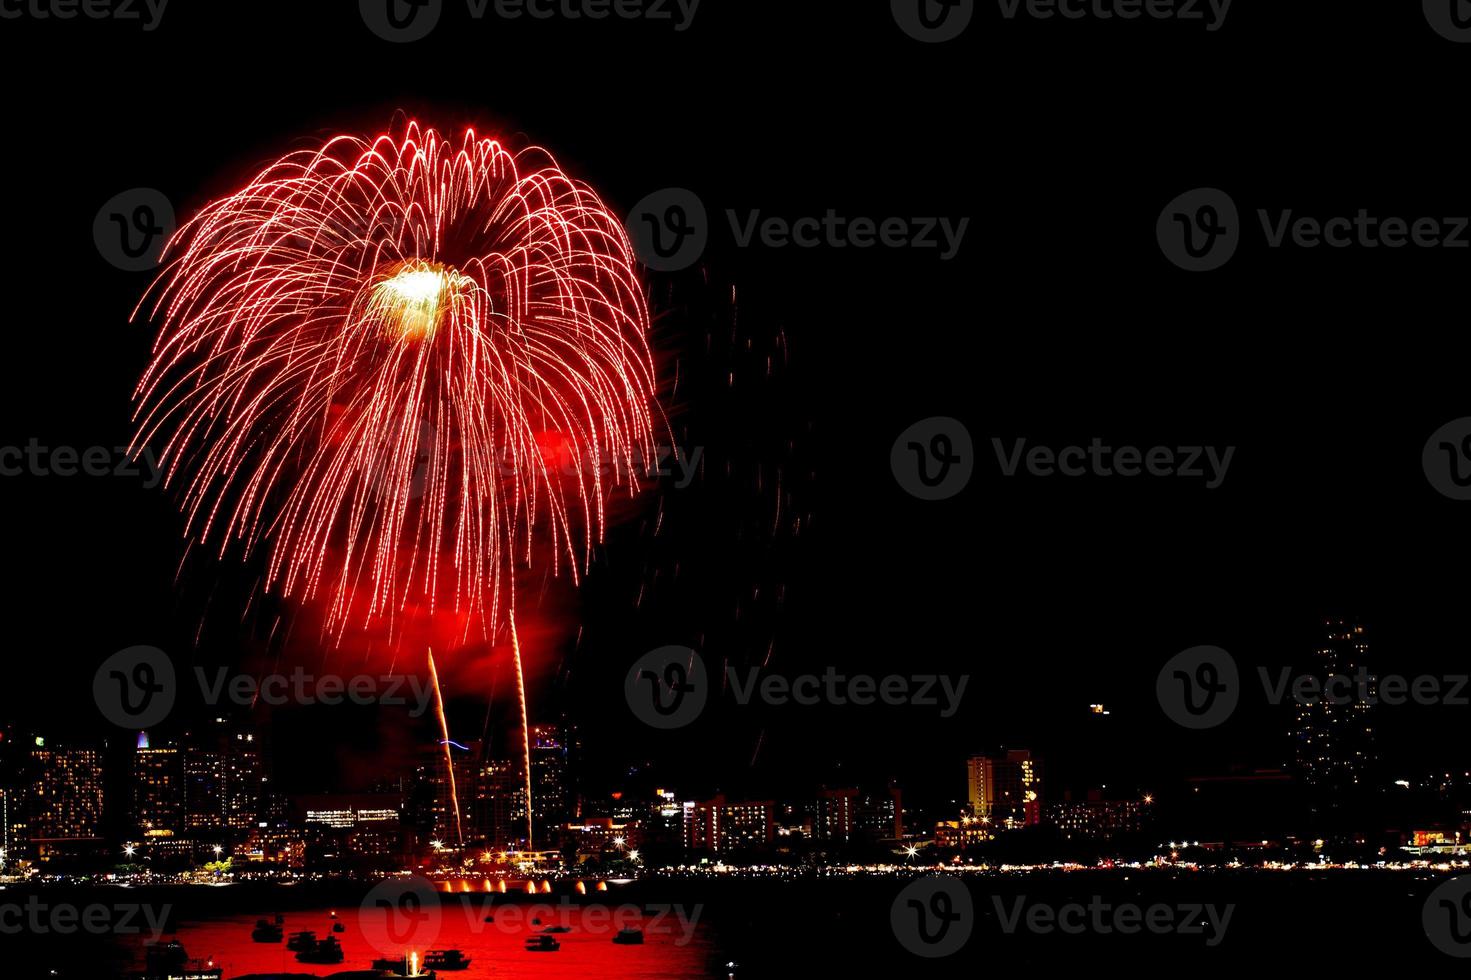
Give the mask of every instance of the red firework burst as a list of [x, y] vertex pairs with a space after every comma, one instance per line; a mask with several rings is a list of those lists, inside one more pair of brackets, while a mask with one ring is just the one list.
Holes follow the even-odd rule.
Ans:
[[656, 405], [647, 308], [624, 227], [589, 187], [568, 177], [544, 149], [511, 150], [468, 131], [458, 143], [410, 123], [371, 141], [343, 135], [270, 164], [239, 191], [209, 204], [169, 244], [167, 264], [145, 300], [160, 326], [151, 361], [135, 391], [136, 445], [160, 440], [166, 485], [179, 489], [189, 536], [227, 551], [233, 541], [266, 549], [266, 589], [322, 606], [329, 632], [392, 621], [407, 609], [450, 609], [489, 635], [509, 621], [514, 645], [514, 569], [541, 560], [579, 575], [603, 533], [607, 500], [620, 474], [653, 457]]
[[[231, 540], [270, 545], [266, 586], [286, 596], [328, 597], [329, 623], [338, 630], [354, 616], [390, 616], [413, 601], [473, 612], [494, 629], [512, 561], [568, 559], [574, 578], [602, 534], [609, 473], [629, 472], [652, 452], [654, 387], [647, 309], [623, 226], [590, 188], [567, 177], [544, 150], [511, 151], [470, 131], [456, 144], [411, 122], [399, 136], [335, 137], [318, 150], [291, 154], [270, 165], [238, 192], [209, 204], [171, 242], [153, 309], [162, 322], [151, 363], [136, 389], [138, 444], [160, 438], [167, 485], [181, 485], [189, 535], [227, 548]], [[536, 527], [548, 529], [549, 547], [532, 546]], [[364, 584], [370, 592], [366, 609], [352, 602]], [[548, 440], [564, 450], [548, 459]]]

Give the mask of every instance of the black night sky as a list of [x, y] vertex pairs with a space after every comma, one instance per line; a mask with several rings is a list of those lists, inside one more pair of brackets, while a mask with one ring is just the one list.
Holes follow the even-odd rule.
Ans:
[[[1471, 505], [1439, 497], [1421, 472], [1421, 447], [1440, 424], [1471, 413], [1461, 322], [1468, 252], [1268, 249], [1258, 232], [1223, 271], [1191, 276], [1165, 262], [1154, 239], [1155, 216], [1174, 195], [1201, 185], [1227, 188], [1252, 223], [1257, 209], [1442, 217], [1468, 212], [1456, 101], [1466, 69], [1411, 9], [1378, 16], [1374, 65], [1356, 65], [1365, 27], [1339, 4], [1240, 4], [1233, 29], [1000, 22], [987, 4], [964, 40], [930, 49], [898, 33], [884, 5], [704, 2], [691, 31], [646, 24], [463, 23], [406, 49], [373, 38], [350, 3], [174, 2], [156, 33], [104, 23], [3, 22], [0, 41], [27, 51], [7, 60], [6, 380], [0, 391], [0, 445], [123, 446], [129, 437], [129, 394], [148, 356], [151, 328], [128, 320], [149, 276], [112, 269], [95, 251], [89, 227], [103, 201], [133, 186], [159, 187], [184, 216], [305, 137], [385, 128], [398, 108], [452, 129], [466, 123], [545, 145], [620, 211], [659, 187], [693, 188], [716, 222], [706, 259], [689, 273], [649, 274], [662, 364], [683, 369], [673, 426], [708, 457], [705, 478], [685, 490], [666, 486], [611, 535], [585, 588], [550, 599], [569, 636], [533, 669], [532, 718], [576, 717], [597, 778], [616, 784], [621, 766], [649, 760], [681, 788], [772, 794], [826, 782], [900, 780], [922, 800], [962, 796], [966, 754], [1002, 745], [1037, 747], [1061, 780], [1115, 779], [1148, 787], [1235, 763], [1266, 767], [1286, 761], [1285, 722], [1257, 701], [1221, 730], [1193, 735], [1174, 728], [1154, 703], [1154, 675], [1173, 653], [1206, 642], [1228, 648], [1247, 670], [1304, 659], [1323, 615], [1354, 615], [1369, 626], [1372, 667], [1406, 674], [1467, 672], [1464, 553], [1471, 544]], [[10, 672], [0, 687], [0, 714], [67, 738], [108, 734], [89, 696], [95, 666], [121, 647], [154, 643], [183, 663], [240, 664], [267, 652], [250, 568], [185, 553], [174, 503], [135, 478], [3, 478]], [[925, 708], [717, 708], [676, 738], [643, 729], [621, 698], [622, 675], [640, 654], [669, 642], [701, 646], [711, 661], [794, 673], [969, 674], [969, 689], [953, 718]], [[971, 218], [955, 260], [926, 251], [737, 248], [724, 214], [823, 215], [830, 207], [847, 216]], [[1031, 444], [1237, 447], [1227, 479], [1212, 491], [1196, 480], [1002, 477], [990, 440]], [[356, 710], [290, 709], [271, 722], [284, 781], [303, 790], [360, 782], [366, 763], [411, 741], [383, 731], [403, 721]], [[904, 428], [931, 415], [962, 419], [976, 443], [976, 477], [959, 497], [929, 504], [906, 495], [890, 474], [889, 449]], [[1388, 713], [1381, 731], [1408, 773], [1467, 761], [1458, 738], [1468, 707]], [[473, 738], [486, 721], [483, 697], [454, 701], [454, 732]], [[502, 685], [490, 714], [493, 739], [512, 734], [512, 705]], [[1091, 701], [1113, 709], [1106, 737], [1088, 726]]]

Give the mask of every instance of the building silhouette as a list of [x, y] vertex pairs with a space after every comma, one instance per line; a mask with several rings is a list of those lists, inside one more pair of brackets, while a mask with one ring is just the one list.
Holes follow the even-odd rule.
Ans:
[[[1308, 800], [1317, 809], [1340, 808], [1370, 784], [1375, 757], [1375, 738], [1372, 701], [1376, 693], [1375, 680], [1367, 669], [1368, 644], [1364, 626], [1347, 619], [1330, 619], [1323, 622], [1323, 637], [1306, 670], [1326, 688], [1322, 696], [1295, 699], [1292, 733], [1296, 773], [1306, 789]], [[1333, 676], [1342, 679], [1335, 685], [1328, 683]]]

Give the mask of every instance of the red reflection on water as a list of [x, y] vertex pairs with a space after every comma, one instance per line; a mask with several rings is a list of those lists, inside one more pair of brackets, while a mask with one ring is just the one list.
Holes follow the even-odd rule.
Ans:
[[[481, 895], [480, 901], [446, 902], [436, 949], [460, 949], [472, 962], [468, 970], [440, 974], [441, 979], [522, 976], [539, 978], [661, 980], [711, 975], [711, 964], [719, 962], [704, 926], [673, 914], [658, 916], [644, 914], [637, 906], [602, 906], [591, 910], [557, 903], [496, 903]], [[177, 937], [193, 958], [211, 958], [223, 968], [226, 980], [249, 974], [288, 974], [323, 977], [350, 970], [366, 970], [381, 954], [360, 935], [353, 914], [338, 915], [347, 931], [333, 934], [329, 908], [287, 914], [283, 928], [286, 933], [314, 930], [319, 938], [335, 934], [346, 955], [341, 965], [300, 964], [283, 943], [257, 945], [250, 936], [258, 915], [181, 924]], [[552, 925], [570, 927], [571, 931], [554, 935], [561, 949], [547, 954], [525, 951], [526, 939]], [[644, 929], [643, 945], [619, 945], [612, 942], [614, 934], [625, 925]], [[483, 922], [487, 914], [497, 921]]]

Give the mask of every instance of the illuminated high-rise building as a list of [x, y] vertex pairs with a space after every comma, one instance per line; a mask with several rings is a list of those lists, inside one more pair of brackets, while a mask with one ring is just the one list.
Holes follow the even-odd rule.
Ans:
[[706, 802], [684, 802], [683, 807], [685, 846], [689, 851], [719, 854], [763, 848], [771, 844], [774, 836], [775, 805], [773, 801], [753, 801], [731, 802], [722, 794]]
[[1297, 700], [1294, 705], [1293, 735], [1295, 763], [1299, 777], [1317, 802], [1338, 802], [1344, 794], [1366, 787], [1375, 756], [1375, 742], [1372, 707], [1376, 692], [1376, 681], [1367, 669], [1368, 646], [1364, 626], [1346, 619], [1330, 619], [1323, 622], [1323, 641], [1315, 651], [1308, 672], [1326, 687], [1331, 676], [1346, 678], [1332, 688], [1333, 696]]
[[147, 836], [175, 836], [185, 828], [185, 789], [183, 755], [176, 746], [151, 747], [145, 738], [140, 737], [139, 746], [135, 751], [132, 770], [132, 789], [133, 823], [140, 834]]
[[972, 756], [967, 762], [968, 796], [972, 815], [1000, 825], [1029, 826], [1040, 822], [1042, 803], [1042, 762], [1028, 750], [1020, 749], [997, 754]]
[[817, 839], [845, 845], [853, 839], [856, 828], [858, 790], [854, 788], [824, 789], [819, 794], [813, 832]]
[[8, 868], [28, 856], [28, 823], [25, 804], [26, 776], [29, 758], [26, 740], [14, 726], [0, 725], [0, 852], [0, 870]]
[[558, 827], [581, 815], [575, 780], [575, 768], [579, 744], [575, 727], [565, 721], [561, 723], [532, 725], [530, 731], [530, 747], [532, 775], [533, 816], [538, 842], [553, 842]]
[[[457, 847], [475, 840], [480, 836], [475, 819], [475, 805], [481, 743], [473, 740], [468, 746], [452, 740], [423, 746], [423, 760], [416, 771], [416, 786], [411, 796], [409, 823], [418, 832], [449, 846]], [[460, 807], [456, 813], [455, 800]]]
[[472, 786], [473, 800], [471, 808], [476, 837], [484, 841], [493, 849], [502, 850], [516, 849], [524, 845], [525, 831], [525, 795], [519, 760], [484, 760], [477, 768]]
[[205, 730], [185, 737], [182, 751], [184, 829], [194, 832], [247, 831], [258, 824], [267, 788], [260, 749], [254, 733], [233, 724], [227, 718], [217, 718]]
[[55, 854], [100, 842], [102, 831], [104, 790], [102, 753], [96, 749], [48, 746], [44, 739], [37, 738], [30, 754], [29, 783], [27, 798], [30, 850], [35, 857], [45, 860]]
[[262, 757], [253, 732], [236, 731], [231, 735], [225, 747], [226, 782], [225, 795], [225, 823], [230, 830], [248, 830], [257, 824], [267, 789], [267, 780], [263, 772]]

